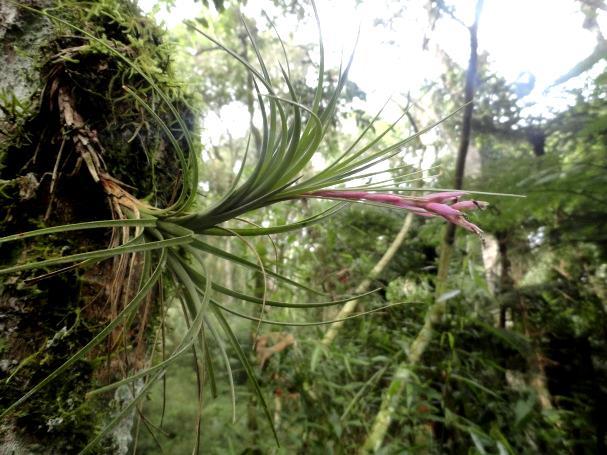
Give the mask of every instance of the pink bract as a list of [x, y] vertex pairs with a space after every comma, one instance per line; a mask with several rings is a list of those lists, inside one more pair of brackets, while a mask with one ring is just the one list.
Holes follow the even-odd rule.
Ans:
[[486, 208], [488, 202], [471, 200], [460, 201], [461, 197], [468, 194], [464, 191], [454, 191], [433, 193], [420, 197], [410, 197], [387, 193], [377, 193], [365, 191], [333, 190], [320, 190], [315, 192], [303, 194], [303, 197], [309, 197], [339, 200], [367, 201], [391, 205], [410, 211], [416, 215], [428, 217], [439, 216], [450, 222], [478, 235], [482, 235], [482, 230], [468, 220], [462, 211], [466, 211]]

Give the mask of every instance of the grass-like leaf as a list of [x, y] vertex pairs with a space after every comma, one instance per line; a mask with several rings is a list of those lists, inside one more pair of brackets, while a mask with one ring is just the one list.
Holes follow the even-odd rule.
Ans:
[[93, 229], [104, 228], [129, 227], [156, 227], [157, 219], [125, 219], [123, 220], [108, 220], [96, 221], [77, 223], [39, 229], [11, 235], [0, 238], [0, 244], [2, 243], [30, 238], [43, 235], [58, 234], [74, 231]]
[[229, 313], [239, 317], [264, 324], [283, 326], [314, 326], [327, 325], [345, 321], [381, 311], [410, 302], [401, 302], [387, 305], [362, 312], [343, 318], [331, 320], [311, 322], [299, 322], [277, 321], [263, 319], [248, 315], [229, 308], [226, 306], [219, 303], [215, 300], [211, 298], [211, 304]]
[[82, 253], [79, 253], [45, 260], [27, 263], [5, 268], [0, 270], [0, 275], [12, 273], [26, 270], [37, 269], [73, 262], [88, 260], [101, 260], [123, 254], [140, 252], [166, 248], [185, 244], [190, 242], [194, 239], [191, 235], [187, 235], [169, 239], [152, 241], [129, 245], [125, 245], [113, 248], [109, 248]]
[[211, 305], [212, 310], [229, 341], [236, 353], [247, 374], [249, 380], [252, 384], [256, 395], [262, 407], [268, 421], [270, 423], [275, 440], [278, 446], [280, 446], [280, 442], [274, 425], [272, 416], [262, 392], [253, 369], [248, 359], [246, 354], [242, 349], [238, 341], [229, 324], [221, 312], [221, 310], [215, 305]]

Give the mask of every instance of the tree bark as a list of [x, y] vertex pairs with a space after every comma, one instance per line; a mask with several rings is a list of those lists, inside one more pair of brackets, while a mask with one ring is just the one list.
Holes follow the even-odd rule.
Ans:
[[[113, 180], [127, 183], [138, 198], [151, 194], [158, 200], [170, 201], [177, 173], [166, 157], [167, 144], [132, 98], [126, 97], [121, 84], [127, 85], [149, 100], [149, 87], [128, 65], [77, 29], [12, 2], [0, 3], [0, 61], [4, 72], [0, 84], [0, 236], [77, 222], [112, 219], [114, 202], [103, 182]], [[132, 291], [129, 276], [137, 282], [140, 258], [130, 257], [43, 275], [46, 270], [24, 271], [0, 277], [0, 412], [5, 411], [91, 340], [122, 307]], [[106, 347], [103, 343], [0, 420], [0, 453], [77, 453], [95, 436], [95, 432], [135, 394], [136, 386], [117, 389], [116, 393], [87, 399], [86, 392], [143, 367], [157, 308], [149, 297], [129, 325], [111, 335]], [[141, 16], [136, 6], [128, 0], [94, 3], [71, 0], [51, 11], [63, 20], [104, 39], [114, 49], [135, 59], [144, 54], [166, 78], [170, 74], [168, 54], [161, 47], [161, 30]], [[73, 253], [106, 248], [112, 241], [111, 231], [99, 229], [0, 244], [0, 268]], [[127, 453], [131, 440], [132, 413], [103, 441], [101, 453]], [[56, 5], [49, 0], [23, 1], [24, 6], [38, 9]], [[102, 170], [106, 174], [101, 179], [95, 173]]]

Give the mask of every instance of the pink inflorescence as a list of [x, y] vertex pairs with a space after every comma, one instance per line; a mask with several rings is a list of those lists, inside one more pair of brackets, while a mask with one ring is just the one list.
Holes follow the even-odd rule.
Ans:
[[391, 205], [408, 210], [417, 215], [429, 217], [439, 216], [450, 222], [478, 235], [482, 235], [482, 230], [467, 219], [464, 212], [477, 209], [483, 209], [487, 207], [487, 202], [472, 200], [460, 200], [461, 196], [468, 194], [464, 191], [438, 192], [419, 197], [410, 197], [393, 194], [368, 192], [364, 191], [332, 190], [322, 190], [303, 195], [309, 197], [343, 200], [367, 201]]

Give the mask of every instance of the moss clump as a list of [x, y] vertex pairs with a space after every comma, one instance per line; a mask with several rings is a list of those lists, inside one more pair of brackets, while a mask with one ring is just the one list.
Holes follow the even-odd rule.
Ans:
[[[169, 143], [154, 119], [122, 86], [131, 88], [174, 130], [175, 137], [183, 137], [170, 113], [147, 81], [124, 60], [136, 63], [166, 93], [191, 127], [194, 120], [170, 71], [171, 47], [163, 42], [161, 29], [140, 15], [134, 3], [124, 0], [101, 0], [96, 2], [65, 0], [53, 2], [52, 14], [77, 28], [19, 9], [2, 39], [8, 52], [1, 58], [9, 59], [11, 54], [24, 56], [9, 74], [18, 74], [27, 65], [26, 91], [0, 91], [0, 131], [0, 231], [4, 236], [45, 226], [112, 218], [107, 196], [82, 161], [75, 138], [82, 131], [102, 161], [107, 174], [129, 186], [131, 194], [161, 206], [170, 204], [182, 180]], [[93, 267], [79, 268], [42, 280], [26, 281], [45, 271], [29, 272], [0, 278], [0, 342], [5, 360], [0, 367], [0, 410], [10, 405], [71, 357], [110, 320], [109, 293], [113, 277], [111, 260]], [[135, 352], [108, 353], [105, 344], [24, 403], [0, 429], [0, 444], [18, 439], [29, 453], [73, 453], [82, 448], [108, 417], [108, 406], [84, 397], [103, 380], [117, 380], [123, 358], [136, 363]], [[111, 232], [98, 230], [72, 233], [0, 245], [0, 266], [108, 247]], [[83, 121], [77, 132], [66, 120], [66, 109]], [[18, 44], [19, 36], [29, 31], [32, 42]], [[136, 337], [127, 330], [126, 345]], [[33, 1], [33, 6], [45, 6], [46, 1]], [[156, 313], [148, 308], [146, 320]], [[93, 34], [99, 40], [92, 40], [85, 33]], [[139, 329], [137, 316], [132, 325]]]

